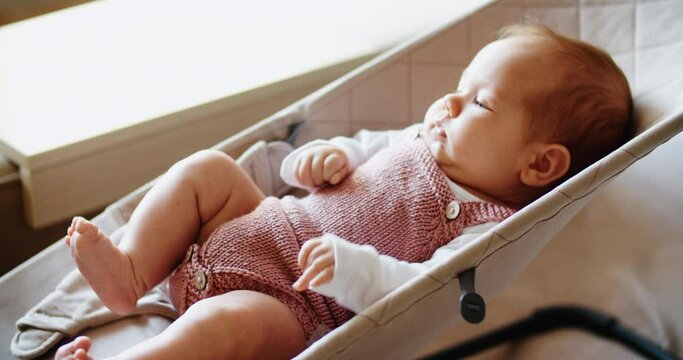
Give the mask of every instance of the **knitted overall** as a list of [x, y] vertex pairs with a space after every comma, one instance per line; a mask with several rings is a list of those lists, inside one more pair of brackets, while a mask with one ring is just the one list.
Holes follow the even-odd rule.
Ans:
[[172, 274], [169, 285], [172, 301], [181, 313], [201, 299], [239, 289], [257, 291], [277, 298], [296, 314], [308, 340], [321, 323], [332, 329], [349, 320], [354, 314], [331, 299], [311, 291], [296, 292], [291, 285], [303, 274], [297, 265], [298, 253], [304, 241], [329, 232], [356, 244], [371, 244], [381, 253], [408, 262], [423, 262], [429, 259], [436, 250], [460, 234], [463, 228], [490, 221], [501, 221], [514, 213], [513, 209], [485, 202], [467, 202], [460, 204], [462, 210], [455, 219], [448, 219], [445, 212], [450, 202], [455, 200], [445, 177], [423, 141], [419, 139], [398, 143], [380, 151], [350, 174], [344, 181], [335, 186], [324, 187], [303, 198], [288, 196], [281, 199], [270, 197], [265, 199], [253, 212], [227, 222], [215, 230], [205, 243], [191, 246], [185, 260]]

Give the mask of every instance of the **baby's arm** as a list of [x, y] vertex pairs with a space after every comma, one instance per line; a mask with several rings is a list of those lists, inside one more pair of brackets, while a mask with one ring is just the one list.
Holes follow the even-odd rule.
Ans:
[[[492, 222], [470, 227], [467, 231], [436, 251], [430, 260], [420, 263], [411, 263], [399, 260], [389, 256], [379, 254], [374, 247], [367, 245], [359, 245], [351, 243], [331, 234], [326, 234], [322, 237], [314, 240], [322, 243], [333, 249], [331, 259], [326, 251], [318, 251], [322, 256], [310, 252], [308, 264], [300, 267], [305, 268], [304, 273], [295, 285], [295, 289], [300, 291], [309, 288], [323, 295], [333, 297], [339, 303], [355, 312], [360, 312], [365, 309], [384, 296], [434, 266], [448, 259], [455, 252], [482, 233], [493, 227], [497, 224]], [[316, 266], [305, 267], [316, 262], [316, 258], [321, 259]], [[307, 283], [314, 279], [315, 283]], [[303, 253], [306, 246], [304, 243]]]
[[[311, 190], [316, 187], [329, 182], [334, 185], [377, 152], [394, 142], [408, 136], [412, 136], [420, 127], [419, 123], [402, 130], [376, 131], [361, 130], [353, 138], [343, 137], [336, 137], [329, 140], [316, 140], [308, 143], [296, 149], [283, 160], [280, 171], [281, 178], [289, 185]], [[336, 182], [332, 182], [335, 173], [331, 171], [340, 165], [331, 166], [328, 170], [330, 178], [317, 184], [315, 180], [321, 180], [325, 175], [324, 163], [321, 159], [326, 158], [332, 151], [344, 160], [342, 154], [347, 158], [342, 163], [346, 163], [346, 169], [339, 168], [343, 175], [339, 175], [340, 179]], [[317, 161], [318, 166], [314, 170], [312, 164]], [[309, 182], [300, 181], [299, 177]], [[330, 162], [337, 161], [332, 158]], [[302, 174], [307, 170], [308, 174]]]

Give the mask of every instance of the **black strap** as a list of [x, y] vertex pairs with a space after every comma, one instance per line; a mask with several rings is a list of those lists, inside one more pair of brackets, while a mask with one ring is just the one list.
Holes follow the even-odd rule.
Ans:
[[461, 310], [461, 316], [468, 322], [473, 324], [480, 323], [485, 317], [486, 308], [484, 300], [480, 295], [475, 292], [475, 269], [472, 268], [458, 274], [458, 277], [461, 290], [460, 304]]

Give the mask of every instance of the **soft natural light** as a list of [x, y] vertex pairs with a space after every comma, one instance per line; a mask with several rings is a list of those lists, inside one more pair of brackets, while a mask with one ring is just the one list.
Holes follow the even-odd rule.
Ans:
[[301, 0], [211, 1], [125, 0], [100, 0], [82, 6], [0, 28], [0, 143], [24, 156], [31, 156], [138, 123], [359, 56], [379, 51], [450, 18], [458, 3], [448, 0], [409, 2], [350, 0], [340, 1]]

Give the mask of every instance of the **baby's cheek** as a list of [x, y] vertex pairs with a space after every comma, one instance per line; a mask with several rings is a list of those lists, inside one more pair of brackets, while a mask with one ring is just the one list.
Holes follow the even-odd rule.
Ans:
[[444, 111], [443, 106], [443, 104], [439, 103], [433, 103], [427, 110], [425, 114], [424, 121], [422, 122], [427, 123], [433, 123], [443, 114], [440, 114]]

